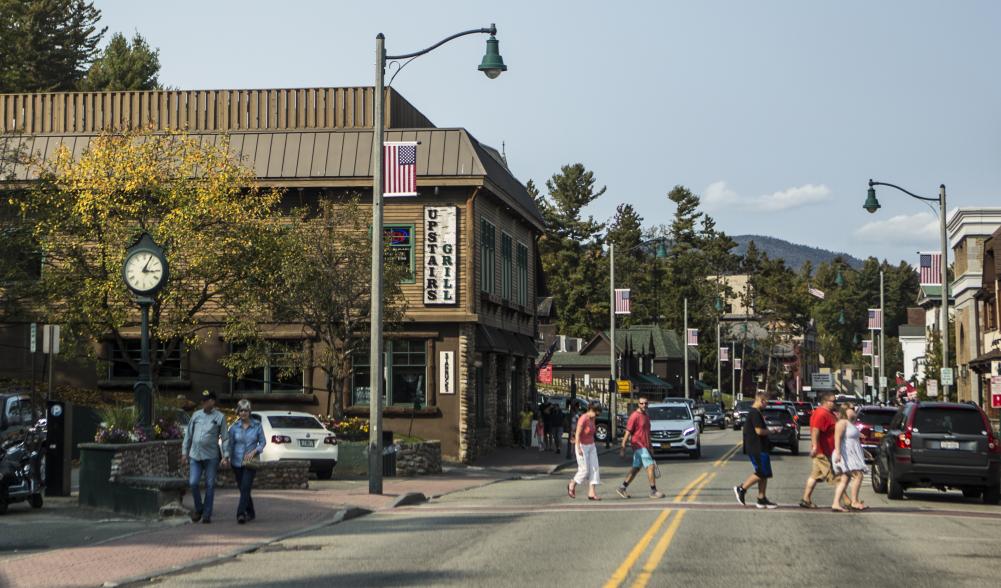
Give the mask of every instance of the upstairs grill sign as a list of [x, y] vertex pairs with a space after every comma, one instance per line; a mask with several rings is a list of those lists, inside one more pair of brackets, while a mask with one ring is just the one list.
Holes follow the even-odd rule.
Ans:
[[456, 244], [457, 226], [457, 206], [426, 206], [424, 217], [424, 305], [451, 305], [457, 303], [458, 268]]

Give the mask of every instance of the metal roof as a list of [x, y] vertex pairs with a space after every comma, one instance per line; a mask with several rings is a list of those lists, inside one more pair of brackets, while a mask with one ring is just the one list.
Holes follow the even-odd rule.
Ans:
[[[359, 185], [371, 185], [372, 131], [363, 129], [305, 130], [267, 132], [195, 133], [190, 135], [210, 144], [228, 140], [230, 152], [253, 171], [258, 180], [277, 183], [294, 180], [355, 179]], [[473, 183], [482, 182], [503, 201], [515, 209], [541, 229], [543, 221], [541, 213], [523, 184], [483, 146], [463, 128], [399, 129], [385, 131], [385, 141], [418, 141], [417, 172], [419, 186], [430, 178], [468, 178]], [[48, 134], [17, 136], [6, 139], [41, 160], [51, 160], [61, 145], [65, 145], [78, 158], [99, 134]], [[37, 171], [28, 165], [17, 165], [14, 170], [14, 178], [22, 182], [37, 179]]]

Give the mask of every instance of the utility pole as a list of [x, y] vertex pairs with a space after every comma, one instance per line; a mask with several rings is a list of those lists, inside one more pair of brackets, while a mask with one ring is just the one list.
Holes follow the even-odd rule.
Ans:
[[609, 405], [610, 409], [610, 437], [614, 441], [616, 434], [617, 419], [616, 404], [618, 394], [617, 381], [617, 372], [615, 342], [615, 303], [614, 296], [615, 286], [614, 263], [614, 243], [610, 242], [609, 247], [610, 273], [610, 362], [611, 384], [609, 387], [610, 393]]
[[372, 208], [372, 248], [370, 310], [370, 350], [369, 423], [368, 470], [369, 494], [383, 494], [382, 462], [382, 408], [384, 381], [383, 330], [383, 265], [384, 257], [383, 214], [383, 154], [384, 120], [383, 116], [384, 80], [386, 59], [384, 34], [379, 33], [376, 38], [375, 81], [374, 93], [372, 159], [373, 181]]
[[[942, 263], [941, 268], [941, 294], [940, 337], [942, 345], [942, 368], [951, 368], [951, 363], [949, 359], [949, 318], [948, 311], [950, 286], [948, 282], [948, 245], [946, 223], [946, 185], [940, 184], [939, 205], [941, 252]], [[951, 400], [951, 384], [943, 384], [943, 398], [946, 402]]]
[[688, 321], [687, 298], [684, 298], [684, 314], [683, 345], [684, 351], [683, 355], [684, 367], [684, 389], [685, 399], [690, 398], [689, 385], [688, 345]]
[[716, 333], [717, 361], [717, 389], [721, 400], [722, 398], [721, 364], [720, 351], [722, 348], [722, 343], [720, 337], [720, 326], [719, 315], [717, 312]]
[[731, 341], [731, 370], [732, 402], [733, 408], [736, 408], [737, 401], [736, 378], [736, 365], [735, 342]]
[[882, 269], [880, 272], [880, 312], [879, 367], [879, 373], [880, 379], [878, 383], [879, 396], [881, 401], [886, 401], [886, 390], [883, 381], [885, 377], [884, 365], [885, 359], [885, 322], [884, 299], [884, 273]]

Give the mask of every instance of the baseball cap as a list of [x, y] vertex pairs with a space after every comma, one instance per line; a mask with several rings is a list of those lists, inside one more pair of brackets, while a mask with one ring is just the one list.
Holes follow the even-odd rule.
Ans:
[[209, 400], [216, 400], [217, 398], [216, 394], [208, 389], [202, 391], [201, 396], [202, 401]]

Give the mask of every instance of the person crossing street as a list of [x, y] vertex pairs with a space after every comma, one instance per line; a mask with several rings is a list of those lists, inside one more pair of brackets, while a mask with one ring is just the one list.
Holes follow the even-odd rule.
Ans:
[[650, 437], [651, 425], [647, 410], [649, 402], [647, 398], [641, 397], [638, 403], [638, 408], [630, 415], [620, 449], [620, 456], [624, 457], [627, 443], [631, 444], [633, 449], [632, 466], [625, 480], [615, 491], [623, 498], [631, 498], [627, 490], [629, 485], [641, 469], [645, 469], [649, 481], [651, 498], [662, 498], [666, 495], [657, 489], [656, 480], [656, 463], [652, 455]]
[[756, 507], [760, 509], [773, 509], [779, 507], [767, 498], [766, 490], [768, 481], [772, 476], [769, 450], [768, 429], [761, 411], [768, 401], [768, 394], [760, 391], [756, 396], [753, 405], [749, 410], [743, 429], [743, 448], [754, 469], [753, 473], [741, 484], [734, 487], [734, 492], [738, 502], [742, 505], [746, 505], [745, 496], [747, 491], [757, 484], [758, 494]]

